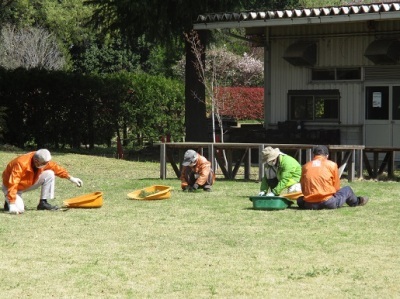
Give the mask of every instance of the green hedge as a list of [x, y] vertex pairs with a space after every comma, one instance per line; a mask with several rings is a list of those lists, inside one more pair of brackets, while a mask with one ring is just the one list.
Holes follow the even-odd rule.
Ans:
[[89, 145], [92, 149], [95, 144], [110, 145], [113, 138], [122, 133], [121, 137], [125, 144], [131, 142], [141, 144], [145, 141], [158, 141], [163, 135], [170, 134], [176, 140], [182, 139], [184, 130], [184, 86], [179, 82], [165, 78], [142, 74], [122, 73], [100, 76], [85, 76], [80, 74], [39, 70], [8, 70], [0, 69], [0, 107], [5, 107], [3, 134], [3, 142], [24, 148], [27, 144], [39, 147], [60, 148], [68, 146], [72, 148], [77, 148], [83, 145]]

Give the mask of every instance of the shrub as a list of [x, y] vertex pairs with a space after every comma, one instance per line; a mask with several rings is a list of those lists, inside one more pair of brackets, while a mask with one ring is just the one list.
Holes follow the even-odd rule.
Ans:
[[237, 120], [257, 120], [262, 121], [264, 118], [264, 88], [260, 87], [217, 87], [215, 98], [216, 96], [219, 112], [222, 116], [229, 117], [233, 118]]

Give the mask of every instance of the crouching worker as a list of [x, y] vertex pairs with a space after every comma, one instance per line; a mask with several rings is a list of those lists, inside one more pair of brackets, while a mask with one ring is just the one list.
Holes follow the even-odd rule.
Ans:
[[297, 203], [300, 209], [318, 210], [323, 209], [335, 209], [344, 205], [344, 203], [352, 207], [365, 205], [368, 201], [368, 197], [357, 197], [354, 193], [350, 186], [347, 186], [340, 188], [340, 180], [338, 172], [338, 167], [336, 163], [328, 159], [329, 154], [327, 146], [321, 145], [317, 145], [313, 150], [314, 159], [303, 165], [302, 170], [301, 184], [303, 196], [297, 199]]
[[41, 187], [41, 191], [40, 200], [36, 210], [57, 210], [59, 207], [51, 205], [46, 201], [49, 199], [54, 199], [55, 180], [55, 176], [62, 178], [68, 179], [79, 187], [82, 187], [82, 181], [69, 175], [68, 171], [52, 161], [50, 152], [46, 149], [39, 149], [39, 150], [19, 156], [10, 161], [3, 172], [2, 176], [3, 180], [2, 188], [5, 198], [4, 210], [12, 214], [19, 214], [25, 211], [24, 203], [22, 197], [22, 193], [30, 191]]
[[261, 183], [259, 196], [277, 196], [283, 193], [289, 193], [301, 191], [300, 181], [301, 173], [301, 166], [297, 160], [290, 156], [280, 152], [279, 148], [273, 148], [269, 146], [262, 151], [263, 159], [263, 163], [266, 163], [265, 172]]
[[211, 167], [211, 163], [203, 156], [199, 154], [193, 150], [187, 150], [184, 155], [184, 159], [182, 163], [183, 168], [181, 174], [181, 187], [183, 191], [187, 191], [191, 192], [195, 191], [200, 188], [206, 191], [210, 192], [212, 186], [215, 181], [215, 175]]

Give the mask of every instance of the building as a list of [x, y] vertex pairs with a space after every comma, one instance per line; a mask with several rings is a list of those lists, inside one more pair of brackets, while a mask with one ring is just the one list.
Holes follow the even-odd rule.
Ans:
[[193, 27], [198, 31], [221, 29], [228, 31], [235, 28], [245, 28], [245, 39], [264, 45], [265, 71], [265, 129], [272, 130], [285, 123], [299, 123], [309, 132], [325, 130], [331, 136], [330, 132], [339, 132], [336, 144], [358, 144], [370, 147], [379, 146], [400, 147], [400, 1], [381, 1], [375, 4], [358, 4], [336, 7], [328, 7], [279, 11], [254, 11], [234, 13], [218, 13], [199, 16]]

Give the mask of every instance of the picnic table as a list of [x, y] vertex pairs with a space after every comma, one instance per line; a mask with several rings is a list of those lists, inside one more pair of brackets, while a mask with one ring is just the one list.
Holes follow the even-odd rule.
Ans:
[[[312, 148], [316, 145], [308, 144], [282, 144], [260, 143], [223, 143], [201, 142], [174, 142], [170, 143], [159, 143], [154, 145], [160, 146], [160, 179], [167, 179], [167, 163], [170, 163], [175, 173], [176, 177], [180, 178], [181, 168], [180, 163], [183, 159], [184, 152], [189, 149], [193, 149], [203, 155], [207, 152], [206, 156], [211, 163], [214, 172], [218, 165], [226, 179], [235, 179], [241, 166], [244, 165], [244, 179], [250, 179], [250, 170], [252, 158], [252, 152], [258, 149], [258, 179], [261, 180], [264, 174], [264, 163], [262, 163], [262, 151], [266, 146], [270, 146], [274, 148], [279, 148], [282, 152], [290, 154], [298, 160], [301, 165], [312, 159]], [[341, 175], [346, 168], [348, 171], [348, 180], [351, 181], [355, 179], [355, 159], [357, 150], [359, 153], [359, 157], [361, 157], [364, 146], [358, 145], [330, 145], [328, 147], [331, 153], [330, 156], [341, 167]], [[359, 163], [358, 175], [362, 177], [362, 159], [360, 158]], [[176, 158], [176, 152], [178, 152], [178, 156]]]
[[[400, 151], [400, 147], [366, 147], [363, 151], [363, 156], [366, 170], [371, 178], [375, 178], [379, 175], [382, 174], [385, 169], [387, 169], [388, 175], [390, 177], [394, 177], [394, 164], [395, 152]], [[381, 153], [384, 157], [379, 165], [379, 157]]]
[[[339, 176], [341, 177], [346, 168], [348, 172], [348, 180], [352, 181], [356, 178], [356, 173], [358, 178], [362, 178], [363, 174], [363, 151], [366, 147], [363, 145], [328, 145], [329, 153], [329, 157], [332, 161], [336, 162], [339, 168]], [[358, 165], [356, 172], [355, 165]], [[357, 157], [357, 163], [355, 162]]]

